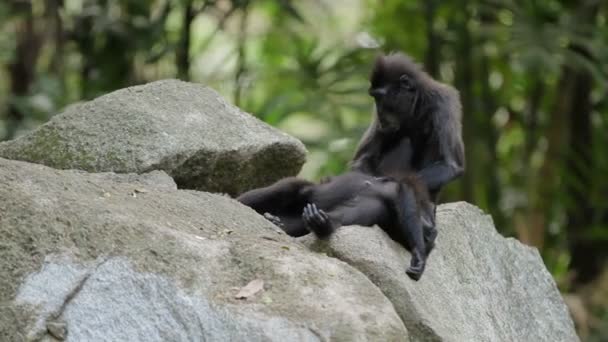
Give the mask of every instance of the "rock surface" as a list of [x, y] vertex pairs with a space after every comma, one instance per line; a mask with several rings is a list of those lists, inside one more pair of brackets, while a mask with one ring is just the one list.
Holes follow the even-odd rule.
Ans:
[[0, 143], [0, 156], [39, 163], [33, 164], [0, 158], [0, 341], [494, 341], [578, 341], [574, 328], [563, 300], [536, 250], [498, 235], [490, 218], [465, 202], [440, 206], [438, 212], [439, 237], [423, 278], [415, 283], [404, 274], [411, 256], [378, 228], [343, 227], [326, 242], [310, 236], [294, 240], [257, 214], [228, 197], [179, 188], [236, 194], [297, 173], [304, 161], [304, 145], [225, 102], [216, 92], [203, 86], [168, 80], [120, 90], [86, 103], [73, 105], [38, 129], [14, 141]]
[[506, 239], [497, 233], [490, 217], [471, 205], [462, 202], [439, 206], [437, 214], [439, 234], [436, 247], [430, 257], [424, 274], [419, 282], [413, 282], [404, 273], [411, 257], [401, 246], [394, 242], [380, 229], [354, 226], [341, 228], [328, 241], [318, 240], [310, 235], [299, 239], [313, 250], [322, 251], [348, 263], [366, 274], [383, 292], [391, 300], [414, 340], [427, 341], [578, 341], [571, 318], [553, 279], [545, 267], [537, 250], [526, 246], [511, 238]]
[[[0, 341], [42, 340], [49, 341], [309, 341], [409, 341], [408, 333], [393, 306], [377, 287], [361, 273], [341, 261], [312, 252], [280, 232], [262, 217], [228, 197], [187, 190], [178, 190], [170, 177], [159, 171], [142, 175], [90, 174], [79, 171], [62, 171], [40, 165], [0, 159]], [[234, 298], [241, 288], [257, 278], [263, 281], [263, 287], [248, 292], [246, 300]]]
[[38, 129], [16, 140], [0, 143], [0, 157], [43, 164], [60, 169], [77, 169], [94, 172], [143, 173], [153, 170], [163, 170], [173, 177], [180, 188], [237, 194], [252, 188], [267, 185], [281, 178], [297, 174], [305, 160], [305, 149], [301, 142], [275, 129], [228, 103], [209, 87], [173, 80], [164, 80], [138, 86], [122, 89], [88, 102], [71, 106]]

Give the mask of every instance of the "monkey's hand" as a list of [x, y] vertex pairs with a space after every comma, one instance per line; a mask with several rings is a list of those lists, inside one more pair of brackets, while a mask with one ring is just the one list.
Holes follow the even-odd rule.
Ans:
[[418, 172], [419, 175], [424, 181], [430, 191], [441, 189], [445, 185], [463, 174], [464, 170], [462, 166], [458, 165], [454, 162], [442, 162], [444, 161], [434, 163], [426, 167]]
[[302, 218], [308, 229], [312, 231], [320, 238], [326, 238], [334, 232], [334, 226], [329, 215], [322, 210], [317, 208], [316, 204], [310, 203], [305, 206], [303, 211]]
[[264, 218], [271, 222], [278, 227], [282, 229], [284, 228], [284, 225], [280, 218], [269, 213], [264, 213]]
[[423, 273], [425, 268], [426, 260], [425, 256], [420, 252], [416, 250], [412, 250], [412, 257], [411, 262], [409, 267], [406, 271], [406, 273], [412, 280], [418, 281]]

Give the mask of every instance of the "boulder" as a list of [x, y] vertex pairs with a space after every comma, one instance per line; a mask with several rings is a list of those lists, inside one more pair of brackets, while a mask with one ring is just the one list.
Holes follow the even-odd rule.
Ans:
[[49, 122], [32, 132], [12, 141], [0, 143], [0, 157], [43, 164], [59, 169], [77, 169], [92, 172], [142, 173], [154, 170], [163, 170], [174, 178], [180, 188], [237, 194], [250, 189], [267, 185], [281, 178], [297, 174], [305, 160], [305, 148], [300, 141], [273, 128], [225, 101], [221, 96], [209, 87], [175, 80], [163, 80], [144, 85], [121, 89], [88, 102], [70, 106], [62, 113], [53, 117]]
[[319, 240], [309, 235], [300, 239], [313, 250], [326, 253], [346, 262], [366, 274], [383, 292], [391, 300], [414, 340], [431, 341], [578, 341], [571, 318], [553, 279], [545, 267], [537, 249], [525, 246], [513, 238], [505, 238], [496, 232], [491, 218], [472, 205], [463, 202], [439, 206], [437, 213], [439, 234], [436, 247], [429, 257], [426, 270], [420, 281], [414, 282], [406, 276], [405, 272], [410, 260], [410, 254], [378, 228], [352, 226], [340, 228], [329, 240]]
[[0, 159], [0, 341], [42, 340], [50, 341], [409, 341], [408, 333], [392, 304], [372, 282], [360, 272], [343, 262], [310, 251], [251, 210], [228, 197], [189, 190], [178, 190], [172, 179], [160, 170], [140, 175], [56, 170], [43, 165]]

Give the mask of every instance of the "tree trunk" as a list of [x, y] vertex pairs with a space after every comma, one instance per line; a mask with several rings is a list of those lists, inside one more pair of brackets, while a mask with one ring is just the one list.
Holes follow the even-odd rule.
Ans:
[[[473, 91], [472, 87], [474, 78], [472, 64], [472, 43], [471, 34], [467, 24], [470, 18], [470, 14], [466, 6], [463, 6], [460, 19], [457, 24], [459, 28], [459, 43], [456, 53], [457, 57], [456, 68], [456, 81], [461, 97], [463, 116], [463, 137], [466, 155], [470, 156], [474, 155], [474, 135], [476, 131], [475, 122], [473, 115]], [[467, 167], [462, 179], [462, 200], [474, 202], [474, 181], [476, 172], [475, 168], [475, 164], [467, 163]]]
[[588, 198], [588, 191], [593, 188], [592, 175], [593, 166], [592, 153], [593, 145], [591, 121], [591, 104], [592, 76], [586, 71], [577, 71], [574, 77], [576, 86], [572, 98], [573, 102], [568, 114], [569, 124], [570, 147], [566, 164], [567, 174], [566, 190], [572, 204], [567, 207], [568, 238], [571, 255], [570, 269], [574, 271], [574, 283], [585, 284], [594, 279], [601, 271], [603, 259], [608, 248], [605, 240], [595, 241], [585, 234], [593, 225], [594, 209]]
[[478, 126], [481, 127], [480, 135], [484, 140], [483, 146], [486, 150], [487, 158], [483, 163], [482, 168], [482, 174], [487, 175], [486, 203], [492, 215], [497, 227], [504, 227], [505, 219], [499, 207], [501, 195], [498, 174], [499, 170], [497, 152], [498, 133], [493, 123], [493, 115], [497, 110], [497, 105], [489, 83], [490, 75], [490, 62], [487, 56], [482, 54], [479, 58], [478, 62], [479, 68], [479, 78], [481, 81], [481, 113], [475, 117], [479, 123]]
[[234, 81], [235, 81], [234, 102], [236, 106], [240, 106], [241, 95], [243, 84], [243, 77], [246, 71], [246, 41], [247, 33], [246, 31], [247, 27], [248, 15], [249, 11], [247, 6], [244, 6], [242, 9], [241, 19], [239, 27], [239, 32], [237, 44], [237, 54], [238, 58]]
[[[22, 2], [17, 6], [23, 6], [18, 9], [24, 13], [24, 17], [18, 25], [16, 37], [16, 48], [13, 62], [9, 64], [9, 68], [11, 98], [14, 99], [27, 95], [35, 76], [36, 64], [38, 59], [42, 38], [36, 31], [34, 26], [35, 22], [32, 10], [32, 4], [29, 2]], [[6, 134], [5, 139], [12, 139], [21, 125], [25, 117], [25, 113], [20, 110], [14, 101], [10, 101], [6, 123]]]
[[48, 0], [48, 5], [46, 14], [53, 23], [53, 32], [52, 32], [54, 44], [54, 52], [51, 60], [50, 69], [56, 76], [62, 76], [65, 55], [64, 48], [66, 39], [64, 29], [63, 21], [61, 17], [60, 12], [64, 5], [64, 0]]
[[425, 17], [426, 29], [427, 43], [427, 47], [425, 59], [425, 69], [429, 74], [435, 78], [437, 78], [439, 71], [439, 40], [434, 30], [434, 26], [436, 11], [436, 0], [428, 0], [424, 2]]
[[178, 47], [176, 53], [176, 61], [178, 73], [178, 77], [183, 80], [188, 81], [190, 80], [190, 54], [189, 56], [191, 41], [191, 24], [195, 17], [193, 6], [193, 1], [189, 0], [185, 5], [182, 21], [181, 35]]

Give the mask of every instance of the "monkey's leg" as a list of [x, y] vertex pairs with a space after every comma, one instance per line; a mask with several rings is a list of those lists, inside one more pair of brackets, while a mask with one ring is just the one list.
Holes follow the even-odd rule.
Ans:
[[[413, 228], [413, 230], [420, 230], [420, 233], [416, 232], [410, 231], [410, 235], [413, 235], [413, 239], [418, 239], [417, 235], [421, 235], [419, 241], [414, 243], [414, 246], [411, 251], [412, 258], [411, 259], [410, 266], [406, 269], [406, 273], [411, 279], [415, 280], [419, 280], [423, 273], [426, 265], [426, 261], [427, 257], [424, 247], [419, 247], [416, 245], [424, 244], [422, 237], [422, 227], [418, 226], [417, 228]], [[405, 224], [409, 226], [408, 230], [412, 230], [412, 227], [416, 225], [412, 221], [414, 220], [408, 220], [409, 222]]]
[[249, 191], [241, 195], [236, 200], [250, 207], [270, 221], [285, 231], [289, 236], [300, 236], [305, 235], [309, 232], [302, 221], [300, 215], [303, 207], [308, 201], [308, 191], [314, 184], [308, 181], [292, 177], [281, 180], [270, 186]]
[[290, 236], [294, 237], [298, 237], [306, 235], [310, 233], [310, 230], [306, 226], [305, 222], [303, 221], [301, 215], [291, 216], [283, 216], [277, 217], [280, 221], [281, 226], [277, 225]]
[[426, 248], [425, 251], [426, 256], [428, 257], [435, 246], [435, 241], [438, 234], [438, 232], [435, 226], [426, 226], [426, 224], [423, 228], [424, 240]]
[[422, 211], [421, 215], [421, 219], [423, 227], [423, 232], [424, 240], [426, 248], [425, 253], [427, 258], [435, 246], [435, 241], [438, 234], [435, 221], [436, 215], [436, 206], [431, 202], [431, 211], [427, 213]]
[[240, 195], [236, 200], [250, 207], [260, 214], [269, 213], [280, 216], [280, 213], [293, 208], [293, 212], [300, 212], [301, 208], [295, 211], [294, 205], [301, 205], [302, 208], [307, 202], [305, 197], [307, 188], [314, 185], [313, 183], [305, 180], [293, 177], [289, 177], [278, 181], [270, 186], [251, 190]]
[[308, 234], [309, 230], [305, 226], [300, 217], [291, 217], [285, 216], [283, 217], [275, 216], [269, 213], [266, 213], [262, 216], [271, 222], [289, 235], [295, 237], [299, 237]]
[[426, 263], [426, 249], [423, 236], [423, 227], [414, 193], [410, 188], [402, 187], [403, 194], [398, 197], [397, 206], [399, 230], [405, 235], [411, 247], [410, 250], [412, 256], [410, 264], [406, 272], [409, 277], [414, 280], [419, 280], [424, 271]]

